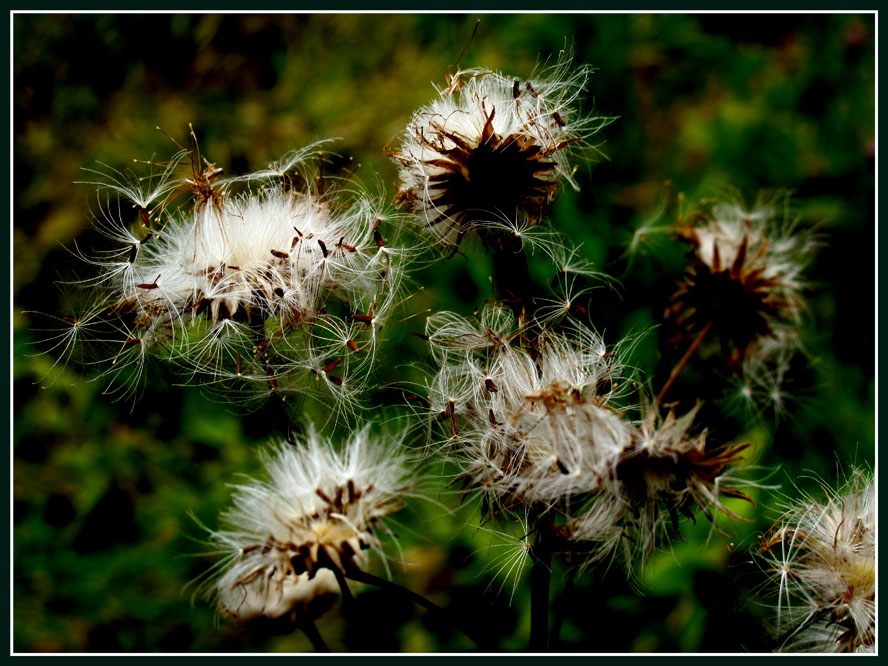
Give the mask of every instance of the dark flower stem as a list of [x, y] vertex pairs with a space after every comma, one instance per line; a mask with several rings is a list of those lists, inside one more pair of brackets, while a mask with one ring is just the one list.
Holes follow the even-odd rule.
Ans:
[[[528, 263], [519, 237], [510, 236], [499, 238], [494, 255], [494, 275], [499, 290], [508, 299], [513, 310], [526, 324], [525, 338], [531, 347], [531, 354], [536, 355], [536, 339], [540, 332], [534, 317], [535, 309], [533, 302], [534, 286], [529, 270]], [[553, 546], [549, 522], [537, 515], [534, 526], [536, 537], [530, 555], [532, 560], [530, 577], [531, 593], [531, 627], [530, 652], [543, 652], [548, 649], [549, 609], [551, 566]]]
[[552, 546], [549, 531], [543, 523], [538, 522], [536, 540], [530, 552], [532, 560], [532, 566], [530, 575], [531, 595], [531, 627], [530, 652], [545, 652], [548, 647], [549, 601], [552, 553]]
[[684, 369], [692, 356], [698, 350], [707, 334], [713, 325], [710, 320], [698, 335], [679, 362], [673, 369], [669, 377], [658, 395], [656, 404], [659, 406], [662, 402], [668, 390]]
[[480, 648], [484, 646], [486, 642], [475, 636], [473, 631], [467, 629], [451, 614], [430, 600], [396, 583], [363, 571], [355, 566], [347, 570], [345, 577], [389, 591], [396, 593], [425, 608], [436, 616], [446, 621], [470, 639]]
[[313, 620], [305, 619], [298, 623], [299, 628], [301, 629], [311, 643], [316, 653], [329, 653], [330, 649], [320, 634]]
[[345, 574], [338, 568], [334, 566], [332, 570], [336, 578], [343, 596], [343, 603], [347, 605], [351, 604], [353, 602], [354, 598], [348, 585]]
[[577, 571], [577, 567], [571, 567], [567, 573], [562, 591], [560, 595], [560, 601], [556, 603], [551, 631], [549, 641], [550, 648], [558, 648], [560, 641], [560, 635], [567, 611], [567, 606], [574, 588], [576, 579]]
[[498, 292], [498, 296], [507, 302], [516, 315], [523, 317], [526, 322], [532, 322], [534, 314], [533, 297], [535, 292], [526, 257], [520, 239], [514, 236], [497, 237], [488, 243], [494, 248], [493, 259], [493, 267], [494, 279]]

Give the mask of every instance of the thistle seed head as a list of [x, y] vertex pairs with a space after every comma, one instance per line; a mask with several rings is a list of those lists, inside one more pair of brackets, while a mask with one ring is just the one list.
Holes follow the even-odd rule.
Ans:
[[482, 493], [490, 509], [512, 508], [536, 502], [551, 505], [571, 496], [598, 490], [606, 476], [610, 460], [630, 443], [630, 430], [615, 406], [625, 393], [624, 366], [619, 354], [608, 352], [600, 335], [578, 323], [569, 335], [545, 330], [529, 339], [506, 307], [486, 306], [476, 323], [448, 313], [431, 317], [426, 328], [432, 349], [442, 366], [429, 388], [432, 414], [448, 434], [447, 448], [462, 468], [465, 484]]
[[733, 369], [738, 369], [744, 360], [767, 350], [774, 351], [764, 340], [781, 340], [783, 329], [797, 330], [804, 309], [802, 272], [809, 261], [815, 244], [811, 232], [778, 221], [778, 212], [772, 203], [761, 201], [751, 212], [736, 204], [718, 203], [694, 222], [675, 226], [679, 236], [694, 247], [687, 274], [673, 297], [665, 316], [679, 329], [672, 341], [680, 342], [692, 339], [709, 326], [713, 336], [718, 337]]
[[776, 596], [776, 631], [780, 640], [779, 651], [830, 652], [871, 652], [875, 650], [876, 536], [875, 512], [876, 504], [873, 474], [862, 470], [854, 470], [843, 487], [837, 490], [823, 487], [825, 498], [807, 497], [797, 504], [790, 506], [782, 517], [762, 539], [760, 552], [772, 582], [772, 596]]
[[714, 525], [716, 510], [735, 518], [742, 519], [723, 504], [721, 496], [750, 499], [730, 483], [726, 467], [741, 461], [746, 444], [713, 447], [708, 445], [706, 431], [691, 435], [693, 423], [700, 406], [678, 418], [671, 408], [664, 418], [656, 407], [649, 406], [641, 423], [633, 428], [631, 441], [613, 460], [608, 478], [609, 486], [578, 517], [571, 526], [572, 538], [596, 544], [593, 558], [621, 551], [626, 562], [643, 561], [652, 553], [670, 525], [678, 532], [679, 514], [694, 519], [694, 508], [698, 509]]
[[[260, 396], [293, 391], [333, 396], [334, 411], [349, 414], [372, 363], [379, 332], [398, 299], [405, 255], [386, 241], [385, 208], [380, 199], [346, 188], [309, 163], [309, 157], [321, 159], [317, 144], [291, 154], [255, 174], [220, 180], [215, 168], [198, 183], [200, 191], [186, 205], [172, 206], [181, 193], [176, 185], [194, 178], [176, 179], [170, 167], [157, 175], [159, 182], [139, 190], [128, 175], [110, 171], [94, 181], [104, 194], [97, 226], [117, 247], [97, 256], [83, 257], [102, 271], [100, 276], [87, 282], [103, 290], [102, 301], [108, 303], [107, 321], [120, 339], [117, 345], [109, 338], [111, 374], [133, 367], [137, 376], [148, 353], [156, 349], [188, 369], [194, 382], [243, 394], [245, 388]], [[123, 204], [127, 198], [140, 213], [132, 225]], [[217, 194], [204, 196], [208, 186]]]
[[212, 586], [222, 613], [244, 620], [260, 615], [276, 617], [291, 611], [306, 611], [316, 598], [335, 594], [339, 589], [335, 574], [367, 565], [367, 550], [381, 547], [378, 533], [387, 531], [382, 519], [401, 508], [403, 499], [410, 489], [406, 459], [396, 447], [386, 446], [372, 438], [367, 428], [354, 433], [339, 452], [312, 429], [297, 445], [281, 444], [262, 455], [268, 479], [235, 486], [232, 507], [220, 516], [225, 528], [210, 535], [224, 557], [224, 571]]
[[577, 188], [570, 159], [579, 146], [613, 119], [582, 115], [579, 106], [591, 69], [586, 66], [574, 67], [570, 55], [563, 52], [556, 64], [538, 69], [527, 81], [484, 69], [461, 70], [435, 100], [417, 111], [406, 129], [400, 146], [391, 154], [400, 166], [400, 186], [396, 199], [439, 243], [457, 250], [467, 232], [538, 223], [564, 181]]

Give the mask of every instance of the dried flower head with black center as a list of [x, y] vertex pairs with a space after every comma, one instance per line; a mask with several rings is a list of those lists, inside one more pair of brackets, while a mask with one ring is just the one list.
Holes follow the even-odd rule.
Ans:
[[804, 284], [800, 275], [810, 259], [814, 243], [810, 232], [794, 226], [778, 223], [778, 212], [772, 203], [762, 202], [749, 212], [737, 204], [717, 203], [694, 223], [675, 225], [679, 237], [692, 244], [693, 250], [687, 275], [673, 296], [666, 312], [667, 319], [678, 329], [672, 340], [676, 344], [700, 340], [707, 336], [717, 337], [730, 367], [736, 371], [746, 358], [763, 350], [762, 340], [790, 339], [780, 334], [787, 328], [797, 329], [804, 306], [801, 294]]
[[679, 514], [695, 520], [695, 509], [700, 511], [715, 526], [715, 510], [737, 519], [743, 519], [724, 505], [722, 497], [733, 497], [751, 501], [737, 486], [741, 481], [730, 477], [728, 467], [740, 462], [747, 444], [712, 446], [708, 444], [706, 429], [695, 435], [690, 434], [700, 405], [678, 418], [671, 408], [664, 418], [656, 407], [648, 407], [641, 423], [632, 430], [631, 441], [613, 461], [609, 477], [610, 487], [572, 524], [572, 538], [596, 543], [598, 555], [606, 555], [620, 548], [627, 563], [647, 558], [664, 535], [667, 527], [671, 525], [675, 533], [679, 533]]
[[456, 252], [466, 234], [473, 230], [480, 231], [538, 222], [555, 197], [563, 180], [577, 187], [573, 177], [575, 166], [570, 163], [574, 150], [612, 119], [582, 115], [578, 107], [591, 69], [586, 66], [573, 66], [569, 54], [562, 53], [555, 65], [541, 68], [526, 80], [483, 69], [460, 70], [432, 103], [416, 111], [398, 148], [391, 155], [400, 165], [400, 186], [395, 202], [405, 207], [436, 240]]

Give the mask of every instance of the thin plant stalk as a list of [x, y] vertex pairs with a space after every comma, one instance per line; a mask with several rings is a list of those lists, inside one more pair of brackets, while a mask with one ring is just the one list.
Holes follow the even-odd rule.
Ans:
[[354, 599], [345, 576], [341, 570], [337, 567], [332, 567], [331, 569], [335, 576], [339, 585], [343, 598], [344, 604], [350, 604]]
[[345, 573], [345, 577], [389, 591], [396, 593], [423, 607], [438, 617], [445, 620], [471, 640], [480, 648], [487, 643], [475, 635], [474, 631], [468, 629], [451, 614], [433, 602], [413, 591], [389, 580], [368, 573], [356, 567], [352, 567]]
[[[498, 287], [511, 301], [512, 310], [527, 324], [526, 337], [533, 350], [539, 330], [534, 318], [533, 296], [534, 286], [529, 271], [527, 259], [519, 240], [514, 237], [508, 237], [502, 240], [494, 255], [494, 272]], [[532, 561], [530, 578], [531, 592], [531, 628], [530, 649], [533, 653], [547, 651], [548, 637], [552, 544], [547, 523], [538, 518], [536, 522], [536, 540], [530, 552]]]
[[668, 390], [684, 369], [692, 356], [700, 347], [706, 335], [712, 327], [712, 322], [710, 320], [698, 335], [676, 366], [673, 369], [669, 377], [657, 397], [657, 405], [660, 405]]
[[560, 596], [560, 603], [556, 603], [553, 621], [550, 633], [549, 644], [551, 648], [556, 648], [560, 643], [560, 634], [567, 612], [567, 603], [571, 595], [574, 590], [577, 573], [577, 567], [571, 567], [568, 571], [565, 577], [565, 581]]
[[298, 623], [299, 628], [301, 629], [311, 643], [316, 653], [329, 653], [330, 649], [319, 632], [313, 620], [305, 619]]
[[549, 611], [549, 600], [551, 573], [552, 547], [549, 532], [544, 525], [539, 525], [535, 542], [530, 552], [532, 563], [530, 578], [531, 592], [531, 627], [530, 652], [545, 652], [548, 647]]

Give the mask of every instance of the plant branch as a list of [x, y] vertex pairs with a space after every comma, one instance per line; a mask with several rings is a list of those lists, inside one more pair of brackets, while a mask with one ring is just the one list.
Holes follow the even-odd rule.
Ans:
[[659, 406], [668, 390], [684, 369], [692, 356], [700, 347], [706, 335], [712, 327], [712, 322], [710, 320], [696, 338], [678, 363], [673, 369], [669, 377], [658, 395], [656, 404]]
[[320, 634], [313, 620], [309, 619], [305, 619], [297, 622], [297, 625], [303, 632], [309, 640], [317, 653], [329, 653], [330, 649]]
[[407, 598], [414, 603], [423, 607], [437, 616], [447, 621], [476, 644], [480, 648], [487, 643], [474, 634], [474, 631], [468, 629], [450, 613], [433, 602], [411, 590], [393, 582], [366, 572], [356, 567], [350, 567], [345, 574], [347, 578], [397, 593]]
[[530, 578], [531, 592], [531, 627], [530, 652], [545, 652], [548, 647], [549, 595], [551, 574], [552, 546], [549, 531], [542, 522], [538, 520], [536, 540], [530, 552], [532, 563]]
[[493, 259], [494, 279], [498, 290], [504, 300], [509, 303], [517, 315], [523, 314], [528, 322], [533, 318], [533, 296], [535, 289], [530, 274], [527, 259], [519, 238], [511, 236], [498, 238], [494, 246]]
[[337, 580], [343, 597], [343, 604], [350, 604], [354, 598], [346, 580], [346, 575], [337, 567], [333, 566], [331, 568]]

